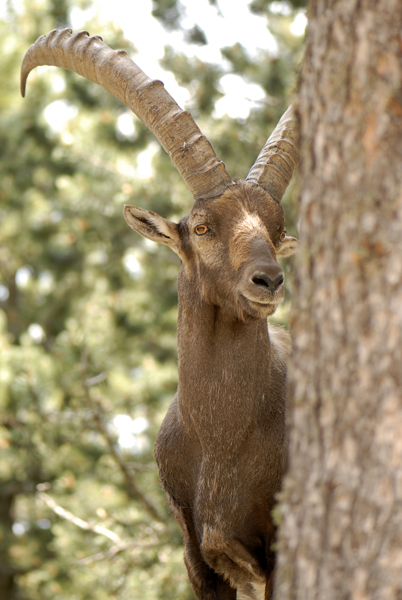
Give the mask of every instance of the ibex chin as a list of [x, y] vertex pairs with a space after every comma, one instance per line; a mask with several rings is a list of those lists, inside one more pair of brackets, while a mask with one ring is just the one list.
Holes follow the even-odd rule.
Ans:
[[22, 96], [29, 71], [39, 65], [53, 65], [74, 71], [110, 91], [137, 115], [155, 135], [184, 179], [196, 202], [190, 212], [176, 224], [151, 211], [127, 205], [123, 212], [129, 225], [142, 236], [170, 247], [182, 260], [179, 274], [178, 359], [179, 379], [178, 390], [157, 436], [155, 454], [170, 509], [184, 532], [185, 562], [193, 589], [200, 600], [235, 600], [237, 592], [244, 598], [271, 598], [275, 556], [272, 548], [276, 531], [271, 514], [281, 482], [285, 451], [286, 360], [290, 344], [288, 336], [282, 329], [268, 328], [266, 319], [284, 298], [284, 274], [276, 258], [294, 254], [298, 240], [286, 235], [284, 213], [280, 203], [297, 162], [297, 130], [291, 108], [284, 114], [244, 181], [233, 181], [188, 112], [181, 110], [159, 81], [149, 79], [121, 50], [113, 51], [98, 37], [65, 29], [42, 36], [27, 51], [22, 66]]

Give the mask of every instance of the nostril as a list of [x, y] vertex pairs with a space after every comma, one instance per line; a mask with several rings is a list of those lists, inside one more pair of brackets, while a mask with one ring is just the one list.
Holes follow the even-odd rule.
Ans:
[[272, 291], [276, 291], [284, 282], [284, 277], [281, 272], [275, 279], [271, 279], [267, 274], [263, 273], [256, 273], [251, 279], [254, 284], [264, 287]]
[[275, 289], [279, 288], [284, 282], [284, 276], [285, 275], [281, 274], [274, 280], [275, 288]]
[[268, 287], [269, 287], [269, 283], [267, 282], [265, 278], [263, 278], [260, 276], [256, 276], [252, 278], [252, 282], [256, 284], [257, 285]]

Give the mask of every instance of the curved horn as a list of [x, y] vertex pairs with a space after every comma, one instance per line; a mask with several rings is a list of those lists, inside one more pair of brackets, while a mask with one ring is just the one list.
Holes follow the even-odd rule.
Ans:
[[250, 170], [247, 176], [246, 180], [256, 183], [268, 191], [275, 201], [280, 203], [293, 174], [294, 169], [297, 165], [299, 156], [298, 149], [298, 139], [299, 133], [295, 115], [295, 108], [292, 104], [283, 115], [258, 156], [256, 162]]
[[31, 70], [40, 65], [58, 66], [75, 72], [90, 80], [99, 84], [130, 108], [154, 134], [170, 158], [187, 185], [195, 200], [214, 198], [222, 194], [231, 181], [224, 164], [216, 155], [210, 143], [202, 134], [189, 113], [181, 109], [165, 89], [162, 82], [148, 78], [123, 50], [113, 50], [103, 42], [100, 36], [89, 36], [88, 32], [82, 31], [74, 35], [70, 29], [60, 31], [54, 30], [46, 36], [42, 36], [29, 48], [24, 57], [21, 69], [21, 94], [25, 95], [26, 80]]

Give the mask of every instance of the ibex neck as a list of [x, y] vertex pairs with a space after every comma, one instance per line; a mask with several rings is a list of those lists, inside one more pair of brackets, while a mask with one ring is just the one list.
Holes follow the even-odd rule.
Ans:
[[[258, 320], [243, 322], [229, 317], [218, 307], [187, 302], [179, 298], [178, 342], [179, 358], [179, 384], [178, 391], [180, 410], [184, 424], [194, 430], [203, 430], [204, 442], [209, 443], [218, 434], [223, 444], [225, 439], [229, 440], [247, 430], [247, 425], [255, 420], [270, 386], [270, 345], [266, 320]], [[205, 431], [210, 433], [205, 440]]]

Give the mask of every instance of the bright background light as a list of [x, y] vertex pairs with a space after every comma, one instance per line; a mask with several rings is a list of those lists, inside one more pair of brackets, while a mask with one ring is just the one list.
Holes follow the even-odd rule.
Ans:
[[[180, 106], [185, 107], [190, 98], [187, 90], [180, 87], [175, 80], [173, 74], [162, 69], [158, 61], [164, 56], [164, 49], [166, 45], [172, 46], [176, 52], [182, 52], [191, 57], [196, 57], [206, 62], [221, 64], [223, 59], [220, 50], [223, 46], [231, 46], [236, 43], [241, 43], [252, 57], [260, 50], [276, 52], [276, 42], [267, 29], [265, 17], [249, 13], [247, 3], [234, 2], [230, 0], [218, 0], [218, 7], [212, 5], [206, 0], [182, 0], [184, 11], [182, 19], [183, 26], [190, 30], [196, 24], [205, 32], [208, 43], [204, 46], [186, 43], [182, 31], [166, 31], [156, 18], [152, 18], [152, 0], [136, 0], [129, 4], [124, 0], [116, 0], [112, 3], [107, 0], [99, 0], [96, 4], [100, 9], [100, 15], [103, 19], [111, 21], [122, 29], [126, 38], [132, 41], [137, 51], [135, 60], [140, 68], [151, 78], [162, 79], [166, 88]], [[223, 89], [225, 95], [220, 104], [219, 117], [222, 113], [222, 107], [230, 107], [230, 116], [234, 118], [246, 118], [249, 112], [250, 91], [240, 76], [236, 95]], [[88, 22], [89, 12], [75, 8], [70, 15], [74, 29], [81, 29]], [[265, 96], [261, 88], [260, 96]], [[228, 96], [226, 104], [223, 100]]]
[[148, 437], [143, 434], [149, 426], [149, 421], [144, 417], [138, 417], [133, 419], [127, 415], [119, 414], [113, 420], [113, 424], [118, 433], [117, 445], [123, 450], [129, 451], [133, 454], [139, 454], [149, 448], [150, 443]]
[[[181, 107], [185, 108], [190, 99], [189, 91], [178, 85], [172, 73], [164, 71], [159, 62], [164, 55], [165, 46], [172, 46], [176, 52], [182, 52], [191, 57], [197, 57], [203, 61], [223, 65], [225, 61], [220, 52], [220, 48], [240, 43], [251, 57], [255, 57], [259, 52], [269, 50], [274, 56], [277, 51], [276, 42], [268, 30], [265, 16], [253, 14], [248, 9], [247, 2], [235, 2], [231, 0], [218, 0], [217, 6], [212, 6], [208, 0], [180, 0], [183, 7], [182, 23], [185, 28], [190, 29], [196, 24], [204, 31], [208, 44], [203, 46], [186, 42], [183, 31], [167, 31], [152, 15], [152, 0], [133, 0], [129, 3], [125, 0], [97, 0], [91, 8], [83, 10], [75, 6], [69, 14], [74, 31], [81, 30], [97, 17], [104, 21], [110, 21], [117, 27], [121, 28], [126, 38], [132, 42], [137, 52], [133, 58], [139, 66], [149, 77], [162, 80], [166, 88]], [[224, 96], [216, 103], [215, 116], [220, 117], [226, 114], [232, 118], [246, 119], [254, 103], [264, 98], [265, 91], [256, 84], [247, 84], [240, 76], [228, 74], [221, 79], [221, 87]], [[47, 106], [44, 116], [53, 131], [62, 132], [69, 120], [75, 116], [74, 109], [61, 99]], [[118, 133], [131, 139], [135, 137], [135, 127], [130, 114], [122, 114], [118, 122]], [[303, 35], [307, 22], [304, 12], [299, 12], [289, 28], [294, 35]], [[274, 2], [271, 6], [273, 12], [288, 14], [289, 8], [285, 2]], [[55, 76], [54, 81], [55, 90], [62, 90], [63, 83], [60, 77]], [[0, 6], [6, 4], [5, 0], [0, 0]], [[90, 30], [90, 34], [103, 33]], [[71, 143], [67, 136], [65, 143]]]

